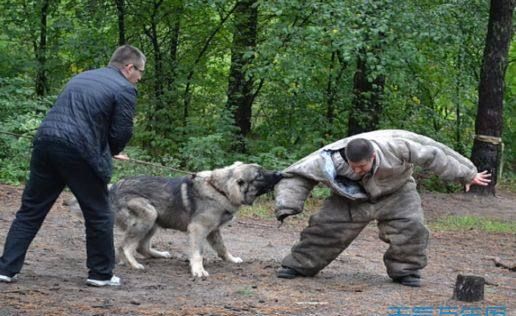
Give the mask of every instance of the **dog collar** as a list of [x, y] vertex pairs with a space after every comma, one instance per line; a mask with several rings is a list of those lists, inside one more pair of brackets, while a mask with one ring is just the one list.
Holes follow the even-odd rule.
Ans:
[[225, 192], [221, 190], [216, 186], [212, 183], [211, 179], [210, 178], [207, 182], [218, 192], [222, 195], [229, 200], [230, 200], [226, 193]]

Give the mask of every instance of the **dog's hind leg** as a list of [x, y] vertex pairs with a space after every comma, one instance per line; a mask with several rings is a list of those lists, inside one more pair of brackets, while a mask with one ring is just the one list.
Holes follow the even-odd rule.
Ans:
[[232, 262], [235, 263], [240, 263], [244, 261], [241, 258], [232, 256], [227, 249], [223, 241], [223, 239], [219, 229], [217, 229], [213, 231], [207, 236], [207, 239], [212, 248], [216, 251], [219, 257], [226, 261]]
[[144, 240], [149, 234], [149, 247], [150, 245], [150, 239], [154, 232], [153, 230], [158, 214], [154, 207], [145, 198], [135, 198], [128, 201], [127, 205], [127, 209], [130, 215], [127, 222], [127, 228], [125, 231], [119, 252], [121, 258], [125, 259], [133, 268], [140, 269], [144, 269], [143, 265], [137, 262], [135, 258], [136, 251], [142, 240]]
[[121, 252], [126, 261], [127, 262], [134, 268], [136, 269], [143, 270], [144, 266], [136, 260], [134, 256], [136, 252], [137, 244], [138, 243], [133, 242], [129, 242], [126, 240], [124, 240], [124, 244], [121, 248]]
[[153, 236], [157, 230], [157, 226], [154, 226], [140, 242], [138, 246], [137, 251], [145, 257], [149, 258], [171, 258], [171, 254], [169, 252], [165, 251], [159, 251], [153, 248], [152, 249], [152, 245], [151, 241]]

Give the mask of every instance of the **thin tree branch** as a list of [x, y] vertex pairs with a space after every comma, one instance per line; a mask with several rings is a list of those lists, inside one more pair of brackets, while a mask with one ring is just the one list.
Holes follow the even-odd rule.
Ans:
[[238, 5], [238, 1], [236, 1], [234, 5], [231, 9], [226, 15], [220, 22], [219, 24], [212, 32], [205, 42], [202, 48], [198, 54], [195, 60], [187, 77], [187, 82], [183, 98], [184, 102], [183, 124], [186, 125], [186, 119], [188, 114], [188, 110], [190, 99], [190, 94], [189, 96], [191, 81], [195, 72], [195, 68], [202, 58], [208, 49], [211, 42], [215, 36], [219, 31], [227, 20], [232, 14]]

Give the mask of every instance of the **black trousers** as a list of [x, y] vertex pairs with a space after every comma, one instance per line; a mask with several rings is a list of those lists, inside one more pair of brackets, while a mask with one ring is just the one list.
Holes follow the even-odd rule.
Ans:
[[111, 279], [115, 262], [113, 235], [114, 216], [109, 208], [107, 184], [96, 175], [88, 163], [82, 158], [78, 151], [61, 143], [44, 141], [34, 143], [30, 167], [30, 175], [22, 196], [22, 203], [10, 228], [4, 246], [3, 254], [0, 258], [0, 274], [12, 277], [21, 271], [28, 248], [41, 226], [46, 216], [63, 189], [68, 186], [76, 197], [81, 207], [85, 221], [88, 277], [100, 280]]

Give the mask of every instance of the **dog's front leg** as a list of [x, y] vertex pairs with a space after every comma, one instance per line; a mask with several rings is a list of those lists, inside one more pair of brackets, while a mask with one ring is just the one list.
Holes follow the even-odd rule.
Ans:
[[194, 277], [206, 277], [210, 274], [204, 269], [203, 264], [203, 258], [202, 254], [203, 250], [203, 242], [206, 238], [207, 232], [203, 225], [196, 223], [191, 223], [188, 227], [188, 233], [190, 245], [190, 260], [191, 272]]
[[240, 263], [244, 261], [241, 258], [232, 256], [226, 248], [224, 243], [219, 229], [217, 229], [213, 231], [207, 236], [207, 239], [212, 248], [216, 251], [219, 257], [226, 261], [229, 261], [235, 263]]

